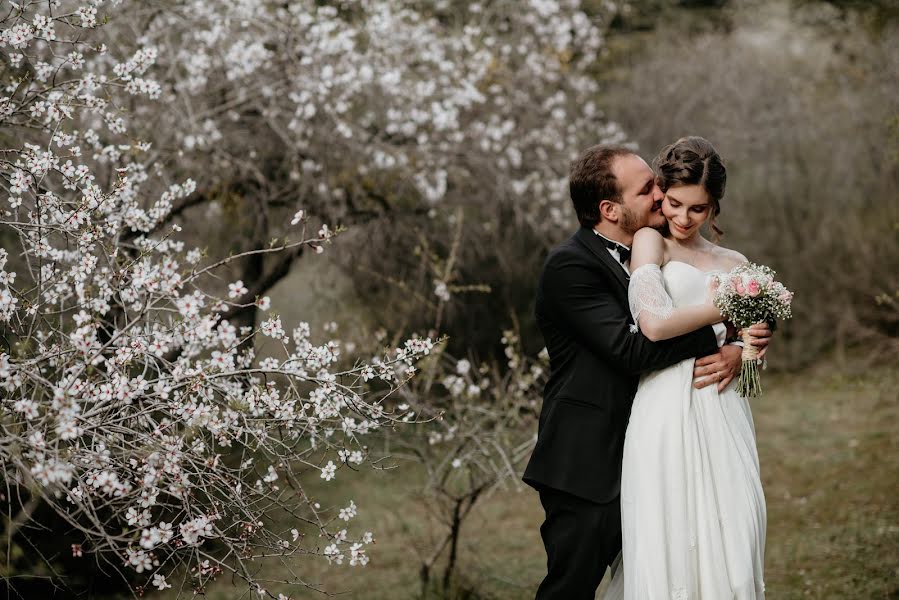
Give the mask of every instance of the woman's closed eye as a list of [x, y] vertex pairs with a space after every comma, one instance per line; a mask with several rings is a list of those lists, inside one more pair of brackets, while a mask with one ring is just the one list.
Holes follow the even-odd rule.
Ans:
[[[699, 214], [705, 211], [709, 206], [704, 204], [702, 205], [698, 205], [689, 207], [689, 210]], [[669, 198], [669, 203], [672, 208], [678, 208], [682, 205], [680, 202], [673, 200]]]

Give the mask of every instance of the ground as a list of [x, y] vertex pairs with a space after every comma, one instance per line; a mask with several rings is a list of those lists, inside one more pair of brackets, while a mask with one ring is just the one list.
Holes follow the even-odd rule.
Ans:
[[[820, 598], [899, 599], [899, 400], [899, 370], [896, 365], [871, 367], [859, 358], [850, 364], [829, 362], [799, 374], [763, 374], [764, 396], [752, 402], [769, 517], [766, 556], [767, 597], [779, 599]], [[353, 498], [360, 508], [355, 527], [374, 530], [377, 542], [369, 547], [372, 561], [366, 567], [330, 566], [318, 559], [296, 558], [294, 573], [350, 600], [398, 600], [420, 598], [419, 560], [430, 548], [428, 541], [438, 528], [417, 495], [419, 484], [413, 468], [403, 468], [336, 479], [327, 494], [338, 503]], [[484, 499], [463, 527], [456, 598], [504, 600], [531, 598], [546, 566], [538, 529], [543, 515], [536, 494], [530, 488], [509, 486]], [[223, 582], [211, 591], [210, 598], [234, 598], [240, 595]], [[300, 588], [285, 591], [295, 599], [325, 598], [323, 594]], [[446, 598], [431, 591], [428, 598]]]

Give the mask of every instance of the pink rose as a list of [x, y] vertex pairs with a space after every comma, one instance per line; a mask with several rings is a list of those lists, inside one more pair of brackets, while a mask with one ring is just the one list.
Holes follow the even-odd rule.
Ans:
[[736, 280], [734, 283], [734, 287], [737, 293], [741, 296], [745, 296], [746, 294], [746, 289], [743, 284], [741, 280]]
[[792, 292], [787, 291], [785, 292], [779, 296], [779, 300], [783, 303], [786, 304], [790, 304], [792, 300], [793, 296]]
[[760, 292], [761, 288], [759, 282], [755, 280], [751, 280], [748, 285], [747, 291], [750, 297], [754, 297], [758, 296]]

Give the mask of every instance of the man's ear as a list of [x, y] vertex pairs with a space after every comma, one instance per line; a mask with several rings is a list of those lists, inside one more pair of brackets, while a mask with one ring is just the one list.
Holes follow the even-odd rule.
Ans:
[[599, 204], [599, 210], [602, 220], [603, 220], [615, 223], [619, 220], [619, 204], [608, 200], [601, 200]]

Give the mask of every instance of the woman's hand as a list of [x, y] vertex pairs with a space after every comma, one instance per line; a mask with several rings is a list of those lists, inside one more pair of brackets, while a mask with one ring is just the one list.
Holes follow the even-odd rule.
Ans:
[[[769, 324], [765, 322], [754, 324], [745, 330], [753, 337], [752, 345], [759, 348], [759, 353], [758, 358], [763, 359], [766, 353], [773, 332]], [[743, 330], [739, 330], [738, 335], [742, 335]]]
[[717, 275], [710, 276], [707, 286], [706, 304], [710, 307], [712, 314], [717, 318], [711, 322], [712, 324], [724, 321], [724, 316], [714, 304], [714, 299], [718, 289], [720, 281]]
[[714, 298], [719, 286], [720, 281], [717, 275], [712, 275], [709, 279], [707, 286], [707, 291], [706, 302], [709, 304], [714, 304]]

